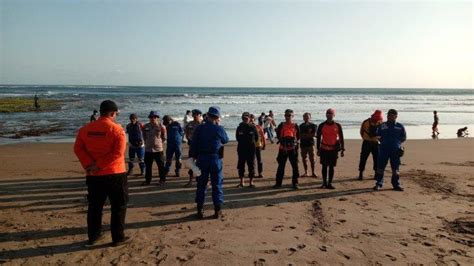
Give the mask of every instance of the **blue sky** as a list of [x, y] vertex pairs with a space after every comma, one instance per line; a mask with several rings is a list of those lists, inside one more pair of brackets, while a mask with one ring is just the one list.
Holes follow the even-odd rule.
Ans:
[[0, 84], [42, 84], [188, 86], [329, 87], [472, 88], [474, 71], [473, 16], [473, 3], [468, 1], [216, 1], [12, 1], [1, 0], [0, 41]]

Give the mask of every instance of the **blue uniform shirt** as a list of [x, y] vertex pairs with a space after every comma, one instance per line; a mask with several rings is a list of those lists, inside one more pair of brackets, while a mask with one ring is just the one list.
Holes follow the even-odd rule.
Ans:
[[213, 154], [218, 154], [221, 147], [229, 141], [228, 135], [227, 134], [222, 126], [216, 125], [210, 122], [208, 122], [198, 126], [195, 130], [192, 140], [191, 149], [191, 156], [195, 158], [200, 155]]
[[184, 132], [179, 122], [175, 121], [174, 121], [168, 125], [167, 128], [167, 137], [168, 145], [174, 146], [178, 146], [181, 145]]
[[388, 150], [396, 149], [400, 148], [402, 143], [406, 140], [406, 133], [405, 129], [403, 125], [397, 122], [387, 122], [389, 121], [383, 123], [377, 128], [376, 135], [380, 137], [380, 148], [385, 149], [390, 149]]

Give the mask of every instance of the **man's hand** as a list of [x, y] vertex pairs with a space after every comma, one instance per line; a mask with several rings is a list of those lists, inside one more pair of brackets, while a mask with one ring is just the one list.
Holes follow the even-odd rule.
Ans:
[[341, 157], [344, 157], [344, 150], [342, 150], [341, 153]]
[[101, 169], [94, 163], [85, 168], [86, 172], [87, 175], [91, 175], [95, 172], [99, 171]]

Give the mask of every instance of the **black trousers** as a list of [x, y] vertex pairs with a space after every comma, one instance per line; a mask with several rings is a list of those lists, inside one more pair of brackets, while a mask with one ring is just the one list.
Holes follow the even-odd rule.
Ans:
[[145, 152], [145, 158], [144, 158], [146, 170], [145, 173], [145, 179], [147, 183], [150, 183], [152, 178], [152, 172], [153, 162], [156, 162], [158, 169], [159, 173], [160, 181], [165, 181], [166, 179], [165, 161], [163, 152]]
[[128, 200], [128, 190], [127, 177], [125, 173], [122, 174], [118, 174], [102, 176], [86, 176], [86, 182], [88, 190], [88, 210], [87, 214], [88, 234], [89, 240], [94, 241], [101, 234], [103, 207], [108, 196], [111, 206], [111, 233], [113, 242], [124, 240], [124, 231], [126, 211]]
[[256, 156], [258, 172], [259, 175], [262, 174], [263, 170], [263, 165], [261, 153], [262, 153], [262, 149], [260, 148], [256, 148]]
[[283, 178], [285, 171], [285, 169], [286, 161], [289, 160], [292, 167], [293, 172], [292, 179], [292, 184], [298, 184], [299, 171], [298, 166], [298, 149], [287, 151], [281, 150], [280, 149], [277, 157], [278, 167], [276, 175], [276, 184], [280, 186], [282, 185]]
[[362, 144], [360, 156], [359, 171], [364, 171], [365, 169], [366, 163], [368, 158], [370, 154], [372, 154], [373, 162], [373, 170], [376, 171], [377, 169], [378, 146], [378, 143], [364, 140]]
[[238, 150], [238, 162], [237, 166], [239, 177], [244, 177], [245, 169], [245, 164], [247, 164], [249, 175], [250, 179], [251, 178], [255, 177], [255, 161], [256, 149], [252, 148], [248, 150]]

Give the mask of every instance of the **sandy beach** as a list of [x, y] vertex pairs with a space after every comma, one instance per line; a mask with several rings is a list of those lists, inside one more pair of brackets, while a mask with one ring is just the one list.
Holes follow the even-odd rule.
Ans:
[[[283, 189], [272, 190], [276, 168], [276, 145], [270, 145], [264, 152], [264, 179], [257, 179], [256, 189], [237, 189], [236, 143], [226, 144], [224, 161], [225, 191], [224, 218], [217, 220], [209, 219], [213, 212], [209, 196], [206, 202], [206, 220], [195, 220], [194, 188], [184, 188], [187, 178], [184, 170], [179, 178], [169, 177], [166, 187], [140, 187], [142, 177], [129, 176], [130, 201], [127, 216], [127, 235], [133, 237], [132, 243], [116, 248], [110, 247], [111, 240], [107, 225], [106, 238], [93, 248], [85, 248], [86, 234], [86, 190], [84, 174], [73, 152], [71, 143], [53, 144], [42, 143], [5, 145], [0, 147], [0, 264], [13, 265], [66, 264], [91, 264], [236, 265], [278, 265], [337, 264], [360, 265], [393, 264], [427, 264], [472, 265], [474, 261], [474, 139], [455, 139], [451, 140], [419, 140], [406, 142], [406, 155], [402, 159], [401, 182], [406, 192], [393, 192], [388, 181], [383, 191], [373, 192], [372, 171], [366, 171], [366, 180], [356, 180], [361, 140], [349, 140], [345, 157], [339, 159], [334, 182], [337, 190], [320, 190], [321, 178], [300, 178], [300, 190], [291, 190], [290, 166], [288, 162]], [[107, 205], [103, 221], [105, 225], [109, 224], [110, 212]], [[372, 169], [370, 159], [367, 168]], [[319, 163], [316, 168], [320, 176]]]

